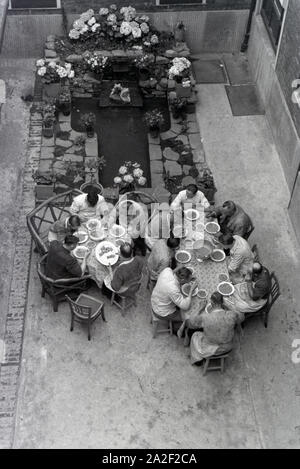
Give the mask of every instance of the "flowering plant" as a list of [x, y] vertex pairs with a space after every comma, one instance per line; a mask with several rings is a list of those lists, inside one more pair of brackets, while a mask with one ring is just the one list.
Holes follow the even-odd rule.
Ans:
[[183, 57], [177, 57], [172, 60], [173, 65], [171, 67], [168, 72], [169, 78], [172, 79], [177, 77], [181, 77], [188, 76], [191, 67], [191, 63], [187, 58]]
[[148, 125], [149, 128], [159, 128], [164, 122], [164, 118], [162, 114], [162, 112], [157, 109], [153, 109], [152, 111], [149, 111], [145, 113], [143, 121]]
[[96, 121], [96, 117], [95, 114], [91, 112], [92, 113], [88, 113], [82, 114], [82, 116], [80, 118], [80, 125], [83, 127], [95, 126], [94, 125]]
[[130, 161], [126, 161], [119, 169], [119, 175], [114, 178], [114, 182], [116, 185], [123, 186], [130, 184], [136, 184], [144, 187], [148, 180], [143, 176], [144, 173], [142, 169], [140, 164], [135, 162]]
[[100, 23], [96, 21], [95, 13], [93, 9], [89, 9], [81, 14], [79, 18], [73, 22], [73, 27], [69, 33], [69, 38], [73, 40], [84, 40], [91, 36], [95, 35], [101, 28]]
[[57, 98], [57, 100], [59, 104], [63, 104], [70, 103], [71, 101], [71, 94], [69, 88], [65, 87], [64, 87], [60, 93]]
[[142, 54], [144, 55], [139, 56], [134, 59], [134, 64], [135, 64], [137, 68], [146, 68], [153, 62], [153, 58], [151, 55], [147, 54]]
[[86, 64], [87, 63], [91, 70], [96, 71], [94, 72], [99, 73], [103, 71], [108, 65], [109, 61], [108, 57], [102, 55], [98, 52], [93, 52], [95, 53], [89, 53], [89, 55], [86, 55], [85, 60]]
[[51, 83], [56, 83], [60, 82], [63, 78], [70, 78], [68, 79], [74, 78], [75, 74], [71, 64], [66, 62], [62, 66], [54, 61], [47, 63], [43, 59], [39, 59], [36, 63], [37, 69], [37, 74], [41, 77], [43, 82], [48, 84]]
[[56, 112], [56, 107], [54, 101], [50, 101], [50, 102], [45, 103], [43, 107], [43, 122], [45, 127], [51, 127], [54, 123], [56, 120], [55, 114]]

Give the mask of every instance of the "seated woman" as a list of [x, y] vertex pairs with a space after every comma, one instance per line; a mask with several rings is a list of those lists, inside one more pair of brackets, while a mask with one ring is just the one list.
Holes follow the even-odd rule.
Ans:
[[245, 278], [245, 282], [240, 284], [235, 285], [235, 292], [229, 297], [224, 298], [224, 303], [228, 309], [241, 312], [242, 313], [253, 313], [259, 311], [266, 303], [271, 290], [271, 278], [268, 269], [257, 262], [255, 262], [252, 269]]
[[107, 217], [109, 210], [104, 197], [99, 194], [96, 188], [91, 186], [86, 193], [81, 194], [75, 197], [71, 206], [70, 211], [71, 215], [78, 215], [82, 223], [86, 222], [92, 218], [96, 218]]
[[211, 210], [207, 210], [207, 216], [213, 218], [217, 218], [221, 228], [223, 235], [229, 234], [234, 235], [238, 235], [242, 237], [245, 237], [253, 227], [253, 224], [250, 217], [248, 215], [241, 207], [232, 201], [226, 201], [221, 207], [217, 207]]
[[222, 354], [230, 351], [233, 347], [233, 343], [235, 330], [235, 326], [240, 324], [244, 317], [242, 314], [232, 311], [225, 311], [223, 304], [223, 297], [219, 292], [214, 292], [211, 296], [210, 303], [211, 301], [212, 308], [210, 313], [204, 312], [201, 316], [201, 325], [203, 329], [203, 332], [196, 332], [192, 335], [190, 347], [192, 364], [202, 364], [203, 360], [212, 356]]

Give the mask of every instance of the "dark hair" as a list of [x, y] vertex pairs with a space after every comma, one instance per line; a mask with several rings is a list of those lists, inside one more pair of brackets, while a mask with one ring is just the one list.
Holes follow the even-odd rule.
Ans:
[[80, 226], [81, 224], [81, 223], [80, 219], [78, 215], [71, 215], [69, 218], [69, 223], [73, 228], [74, 226], [75, 225]]
[[97, 204], [98, 200], [98, 189], [95, 187], [92, 186], [88, 188], [87, 193], [87, 201], [89, 205], [93, 207]]
[[67, 235], [64, 240], [64, 242], [66, 245], [77, 244], [79, 242], [79, 238], [77, 236], [71, 235]]
[[120, 254], [125, 258], [130, 258], [132, 255], [133, 250], [130, 244], [129, 243], [125, 243], [121, 245], [120, 250]]
[[236, 208], [236, 206], [234, 202], [230, 200], [226, 201], [223, 204], [223, 208], [227, 208], [234, 209]]
[[176, 273], [179, 279], [187, 281], [192, 277], [192, 273], [191, 270], [190, 270], [185, 267], [181, 267]]
[[173, 249], [177, 248], [180, 244], [180, 239], [178, 238], [170, 237], [167, 241], [167, 246], [172, 249]]
[[221, 305], [222, 307], [223, 303], [223, 296], [217, 291], [215, 291], [211, 296], [211, 300], [214, 304]]
[[234, 239], [232, 235], [233, 234], [228, 233], [228, 234], [221, 236], [220, 239], [221, 243], [226, 246], [231, 245], [234, 243]]
[[198, 187], [194, 184], [190, 184], [186, 187], [186, 191], [187, 190], [193, 193], [194, 194], [196, 194], [198, 190]]

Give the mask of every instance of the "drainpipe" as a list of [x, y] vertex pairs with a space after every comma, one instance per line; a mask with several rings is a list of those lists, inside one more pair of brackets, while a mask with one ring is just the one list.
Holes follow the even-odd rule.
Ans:
[[247, 26], [245, 35], [244, 40], [241, 47], [241, 52], [246, 52], [248, 48], [248, 46], [250, 35], [252, 20], [253, 16], [256, 6], [256, 0], [252, 0], [251, 4], [250, 9]]

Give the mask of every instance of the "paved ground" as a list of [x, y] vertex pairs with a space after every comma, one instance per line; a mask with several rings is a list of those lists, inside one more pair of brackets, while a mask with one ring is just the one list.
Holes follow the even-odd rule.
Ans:
[[223, 85], [199, 85], [198, 116], [207, 158], [216, 178], [219, 202], [229, 198], [238, 201], [253, 217], [256, 227], [251, 243], [258, 242], [265, 264], [278, 273], [282, 289], [282, 296], [272, 311], [269, 328], [265, 330], [260, 322], [254, 321], [247, 326], [241, 343], [237, 341], [235, 350], [227, 365], [226, 374], [211, 373], [202, 378], [201, 370], [190, 365], [186, 350], [176, 338], [164, 335], [152, 340], [148, 294], [144, 286], [138, 295], [138, 307], [129, 311], [124, 319], [118, 310], [106, 305], [107, 323], [97, 322], [94, 327], [91, 343], [87, 342], [86, 331], [77, 325], [73, 333], [69, 332], [69, 311], [63, 303], [56, 314], [52, 311], [49, 302], [40, 298], [40, 287], [35, 268], [36, 254], [32, 259], [17, 415], [14, 448], [164, 448], [199, 448], [300, 447], [300, 417], [299, 413], [300, 385], [300, 367], [291, 363], [292, 340], [300, 336], [297, 308], [299, 292], [296, 283], [299, 273], [298, 249], [286, 214], [288, 192], [269, 129], [263, 116], [233, 118]]

